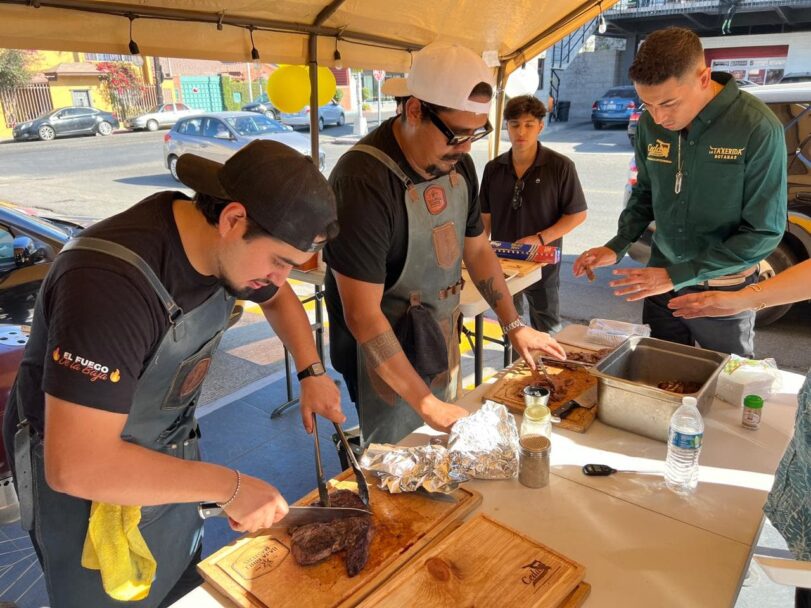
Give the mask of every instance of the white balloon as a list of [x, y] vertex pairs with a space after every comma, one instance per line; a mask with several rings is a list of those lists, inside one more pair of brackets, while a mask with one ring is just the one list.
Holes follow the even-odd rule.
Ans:
[[521, 67], [515, 70], [509, 77], [505, 86], [505, 93], [510, 98], [522, 95], [530, 95], [535, 93], [539, 85], [539, 76], [536, 63], [528, 63], [525, 67]]

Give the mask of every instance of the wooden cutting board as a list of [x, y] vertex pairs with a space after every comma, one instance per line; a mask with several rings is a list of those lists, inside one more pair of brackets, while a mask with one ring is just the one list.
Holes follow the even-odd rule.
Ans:
[[[485, 393], [482, 399], [495, 401], [503, 404], [516, 413], [523, 414], [524, 409], [523, 388], [538, 381], [538, 375], [531, 371], [522, 360], [496, 374], [497, 379]], [[556, 394], [549, 402], [550, 409], [555, 409], [581, 394], [584, 390], [597, 385], [597, 378], [593, 376], [584, 368], [569, 369], [557, 367], [547, 362], [546, 367], [550, 376], [560, 376], [574, 379], [574, 384], [561, 394]], [[565, 418], [555, 425], [560, 428], [582, 433], [586, 431], [596, 418], [598, 405], [591, 408], [576, 408]]]
[[[298, 566], [290, 552], [290, 539], [285, 530], [269, 530], [244, 536], [213, 554], [199, 564], [198, 568], [204, 578], [237, 606], [244, 608], [330, 608], [353, 606], [401, 567], [408, 560], [430, 543], [443, 536], [459, 525], [464, 517], [481, 503], [482, 497], [478, 492], [462, 487], [449, 496], [448, 502], [413, 493], [393, 495], [370, 484], [370, 494], [375, 532], [366, 566], [356, 577], [349, 578], [346, 572], [343, 553], [335, 554], [323, 562], [310, 566]], [[330, 482], [335, 487], [355, 487], [351, 471], [346, 471]], [[319, 497], [314, 490], [295, 504], [310, 504]]]
[[563, 605], [582, 581], [585, 568], [572, 560], [483, 514], [479, 514], [414, 559], [364, 600], [359, 606], [367, 608], [410, 608], [414, 606], [429, 606], [433, 608], [457, 608], [461, 606], [503, 606], [556, 608]]

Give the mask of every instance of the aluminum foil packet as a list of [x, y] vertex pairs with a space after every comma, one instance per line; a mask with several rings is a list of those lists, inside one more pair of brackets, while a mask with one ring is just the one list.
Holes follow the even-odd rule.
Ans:
[[468, 477], [460, 478], [451, 471], [448, 451], [444, 446], [434, 445], [411, 447], [404, 447], [387, 444], [370, 444], [363, 455], [359, 464], [365, 470], [372, 472], [378, 479], [380, 489], [386, 489], [391, 493], [411, 492], [422, 488], [430, 492], [452, 493], [462, 481], [466, 481]]
[[457, 475], [480, 479], [510, 479], [517, 476], [519, 463], [519, 436], [514, 417], [508, 411], [504, 405], [487, 400], [480, 409], [469, 416], [458, 420], [451, 430], [448, 443], [451, 470]]

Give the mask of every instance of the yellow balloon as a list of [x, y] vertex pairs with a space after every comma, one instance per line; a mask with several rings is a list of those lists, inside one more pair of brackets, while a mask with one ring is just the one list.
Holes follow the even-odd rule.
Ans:
[[334, 75], [330, 69], [325, 67], [318, 67], [318, 101], [319, 107], [329, 103], [332, 98], [334, 97], [337, 89], [337, 83]]
[[267, 88], [268, 97], [274, 106], [285, 113], [297, 113], [309, 102], [310, 84], [308, 72], [303, 67], [287, 65], [279, 68], [272, 73], [268, 79]]

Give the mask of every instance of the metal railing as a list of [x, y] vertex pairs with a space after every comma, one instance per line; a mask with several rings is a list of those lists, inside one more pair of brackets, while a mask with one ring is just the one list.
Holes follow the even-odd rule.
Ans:
[[596, 17], [562, 39], [551, 48], [550, 96], [552, 100], [552, 112], [550, 119], [557, 120], [557, 109], [561, 78], [561, 73], [566, 69], [597, 25], [598, 20]]
[[[704, 12], [710, 10], [714, 12], [728, 9], [731, 4], [730, 0], [621, 0], [605, 13], [609, 21], [612, 16], [621, 15], [625, 17], [640, 16], [649, 16], [653, 13], [658, 14], [680, 13], [693, 11]], [[811, 7], [811, 0], [737, 0], [737, 7], [739, 11], [743, 10], [781, 6], [782, 7]]]
[[53, 105], [48, 83], [38, 83], [0, 91], [0, 105], [6, 126], [12, 128], [18, 123], [33, 119], [53, 109]]

